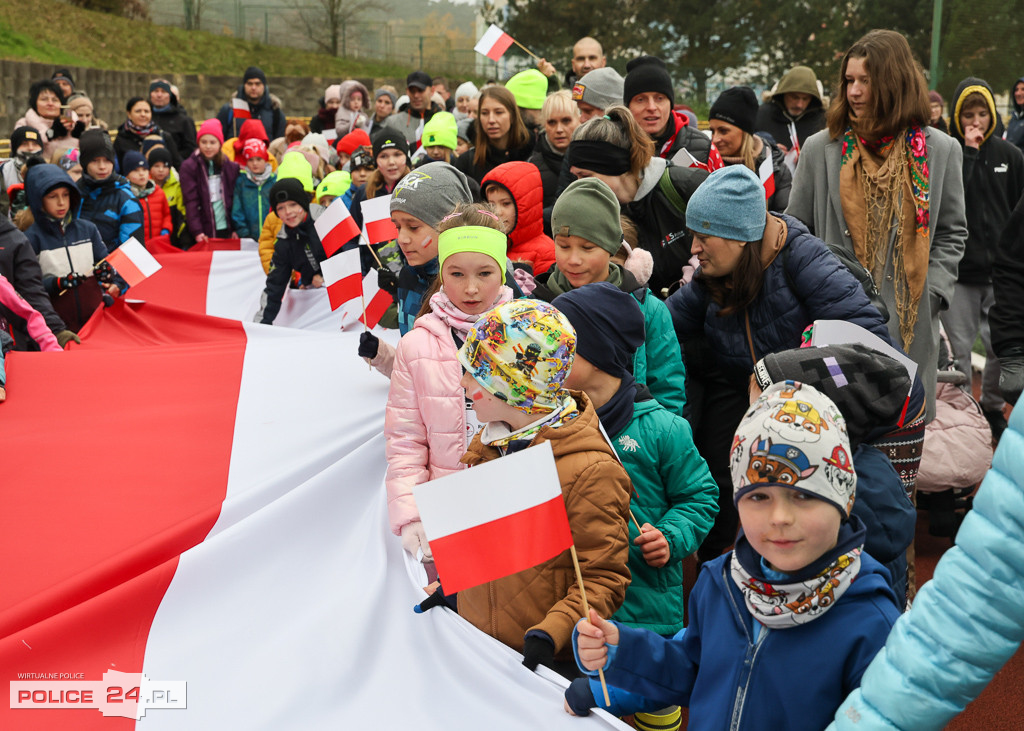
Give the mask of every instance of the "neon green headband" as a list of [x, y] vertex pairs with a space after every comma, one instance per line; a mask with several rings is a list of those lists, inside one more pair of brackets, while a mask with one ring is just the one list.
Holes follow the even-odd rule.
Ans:
[[480, 253], [493, 258], [497, 264], [502, 276], [502, 283], [505, 284], [505, 265], [507, 249], [507, 236], [502, 232], [493, 228], [482, 226], [462, 226], [443, 231], [438, 238], [439, 277], [441, 274], [446, 258], [453, 254], [464, 252]]

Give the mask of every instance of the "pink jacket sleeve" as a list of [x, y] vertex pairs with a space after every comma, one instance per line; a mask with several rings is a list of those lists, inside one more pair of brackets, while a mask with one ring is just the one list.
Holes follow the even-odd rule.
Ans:
[[33, 308], [17, 292], [12, 284], [0, 274], [0, 303], [17, 316], [23, 318], [26, 322], [26, 328], [30, 337], [36, 342], [42, 351], [61, 351], [62, 349], [40, 313]]

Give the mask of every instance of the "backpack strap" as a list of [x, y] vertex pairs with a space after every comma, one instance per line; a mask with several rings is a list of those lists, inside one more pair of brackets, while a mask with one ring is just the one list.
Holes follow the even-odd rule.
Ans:
[[682, 197], [672, 182], [669, 172], [672, 166], [666, 166], [659, 180], [658, 184], [661, 191], [666, 197], [672, 205], [681, 215], [685, 217], [686, 211], [686, 204]]

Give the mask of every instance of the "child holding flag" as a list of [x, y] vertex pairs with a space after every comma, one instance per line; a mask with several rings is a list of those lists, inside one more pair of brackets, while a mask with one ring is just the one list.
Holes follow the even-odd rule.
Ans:
[[[501, 305], [483, 315], [468, 333], [458, 357], [466, 371], [461, 380], [483, 429], [476, 435], [462, 461], [472, 467], [548, 441], [551, 446], [584, 586], [580, 586], [569, 549], [538, 566], [458, 592], [457, 612], [476, 627], [524, 655], [524, 665], [533, 671], [540, 663], [572, 678], [579, 675], [572, 662], [571, 638], [574, 624], [584, 615], [583, 588], [590, 606], [608, 617], [620, 608], [629, 581], [627, 528], [630, 482], [601, 431], [596, 411], [585, 393], [566, 390], [563, 383], [572, 367], [576, 345], [575, 332], [565, 317], [548, 303], [521, 298]], [[446, 602], [440, 589], [420, 605], [421, 610]]]
[[704, 564], [689, 603], [689, 626], [673, 640], [603, 619], [597, 611], [579, 623], [573, 642], [580, 666], [590, 673], [603, 668], [609, 685], [643, 696], [655, 707], [676, 704], [690, 707], [689, 729], [777, 729], [817, 731], [827, 726], [847, 694], [859, 686], [863, 672], [884, 643], [900, 612], [882, 566], [863, 551], [865, 528], [851, 511], [856, 485], [845, 421], [833, 402], [811, 386], [787, 380], [769, 387], [746, 413], [735, 434], [730, 460], [735, 500], [743, 529], [733, 551]]
[[[467, 177], [447, 163], [431, 162], [404, 176], [395, 186], [390, 203], [391, 218], [398, 232], [397, 241], [404, 263], [397, 276], [396, 298], [399, 329], [403, 336], [410, 331], [421, 308], [425, 293], [438, 274], [438, 228], [440, 221], [460, 204], [472, 203], [473, 198]], [[358, 353], [380, 371], [389, 377], [394, 355], [392, 348], [368, 332], [361, 335]]]
[[417, 319], [412, 330], [400, 340], [395, 354], [385, 418], [388, 506], [392, 532], [401, 536], [403, 548], [415, 556], [419, 550], [427, 563], [432, 557], [412, 494], [412, 487], [464, 468], [460, 461], [479, 424], [460, 384], [462, 373], [456, 351], [482, 313], [510, 300], [513, 292], [504, 284], [505, 238], [500, 221], [482, 205], [474, 204], [460, 207], [439, 225], [437, 244], [441, 287], [425, 303], [426, 312]]
[[314, 224], [315, 217], [323, 210], [318, 206], [311, 210], [310, 196], [297, 178], [285, 178], [277, 181], [270, 190], [270, 203], [283, 225], [277, 239], [259, 309], [255, 317], [255, 323], [272, 324], [278, 313], [293, 270], [300, 274], [300, 288], [318, 288], [323, 286], [323, 277], [319, 265], [327, 258]]

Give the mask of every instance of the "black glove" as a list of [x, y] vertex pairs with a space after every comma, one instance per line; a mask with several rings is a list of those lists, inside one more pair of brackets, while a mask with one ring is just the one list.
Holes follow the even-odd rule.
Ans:
[[524, 656], [523, 665], [534, 672], [539, 664], [551, 668], [554, 666], [554, 646], [551, 641], [543, 637], [535, 635], [530, 635], [525, 638], [523, 653]]
[[377, 270], [379, 288], [387, 292], [393, 296], [397, 295], [397, 276], [393, 273], [386, 266]]
[[414, 612], [419, 613], [423, 613], [437, 606], [445, 606], [457, 612], [457, 603], [456, 605], [457, 592], [449, 597], [445, 595], [440, 585], [429, 597], [419, 604], [414, 606]]
[[81, 344], [81, 339], [77, 334], [69, 330], [65, 329], [58, 332], [55, 336], [60, 347], [63, 348], [71, 341]]
[[363, 332], [360, 336], [358, 350], [358, 356], [372, 360], [377, 357], [379, 350], [379, 340], [376, 336], [369, 332]]
[[576, 716], [589, 716], [591, 708], [595, 707], [595, 699], [591, 690], [588, 677], [580, 677], [572, 681], [564, 693], [565, 701]]
[[114, 283], [114, 278], [116, 273], [113, 267], [105, 259], [96, 264], [93, 271], [97, 278], [101, 283], [108, 284]]
[[1001, 358], [999, 360], [1001, 370], [999, 378], [999, 388], [1004, 399], [1014, 406], [1024, 389], [1024, 355]]
[[58, 277], [57, 282], [58, 290], [68, 290], [79, 286], [87, 278], [82, 275], [73, 272], [63, 277]]

